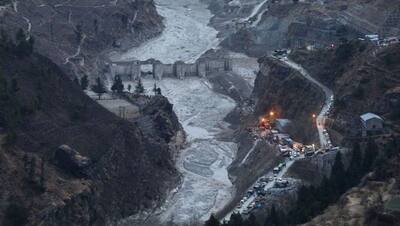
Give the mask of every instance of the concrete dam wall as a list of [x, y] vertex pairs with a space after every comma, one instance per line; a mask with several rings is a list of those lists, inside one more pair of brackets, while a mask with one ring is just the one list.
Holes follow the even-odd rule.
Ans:
[[111, 62], [109, 65], [109, 69], [110, 73], [113, 78], [118, 75], [125, 81], [130, 81], [138, 79], [142, 76], [142, 66], [151, 64], [152, 68], [152, 72], [153, 78], [160, 80], [165, 77], [177, 78], [178, 79], [183, 79], [186, 77], [206, 77], [208, 73], [216, 72], [221, 71], [232, 71], [232, 61], [229, 59], [203, 59], [197, 61], [194, 63], [185, 63], [181, 61], [176, 62], [173, 64], [165, 64], [158, 62], [154, 62], [150, 64], [148, 61], [129, 61]]

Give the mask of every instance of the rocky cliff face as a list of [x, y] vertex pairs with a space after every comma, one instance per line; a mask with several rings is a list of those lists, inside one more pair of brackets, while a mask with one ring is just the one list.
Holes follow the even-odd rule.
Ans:
[[299, 128], [292, 131], [294, 137], [300, 141], [308, 143], [316, 138], [316, 128], [311, 127], [313, 124], [311, 115], [316, 112], [319, 112], [324, 99], [323, 93], [321, 92], [297, 72], [276, 60], [267, 57], [260, 59], [260, 71], [256, 78], [253, 96], [256, 101], [255, 113], [258, 116], [264, 115], [271, 110], [277, 112], [279, 118], [287, 118], [293, 120], [294, 127]]
[[[375, 171], [366, 176], [360, 184], [346, 192], [337, 203], [331, 206], [320, 215], [311, 220], [307, 225], [395, 225], [399, 218], [398, 211], [387, 208], [388, 203], [399, 194], [398, 184], [399, 172], [398, 155], [399, 135], [399, 81], [399, 65], [395, 63], [400, 59], [400, 45], [392, 45], [384, 48], [371, 45], [365, 42], [354, 41], [343, 43], [336, 48], [328, 50], [312, 51], [299, 50], [293, 53], [291, 58], [300, 63], [316, 78], [332, 88], [336, 99], [330, 119], [331, 124], [328, 129], [333, 140], [339, 145], [348, 145], [355, 141], [361, 143], [360, 134], [359, 115], [368, 112], [374, 112], [385, 119], [385, 135], [372, 137], [378, 145], [375, 150], [379, 158], [375, 162]], [[301, 170], [305, 172], [302, 176], [308, 175], [310, 181], [319, 177], [306, 169], [310, 167], [300, 162], [293, 166], [291, 173]], [[319, 169], [318, 162], [313, 164]]]
[[[338, 43], [342, 38], [351, 39], [361, 37], [365, 34], [379, 34], [386, 37], [400, 34], [400, 29], [398, 21], [399, 9], [398, 10], [399, 1], [382, 0], [374, 1], [355, 0], [347, 1], [326, 1], [322, 4], [318, 1], [309, 0], [295, 3], [292, 1], [269, 1], [261, 7], [260, 14], [260, 20], [257, 18], [250, 19], [247, 24], [232, 24], [238, 32], [234, 32], [222, 42], [224, 46], [237, 51], [244, 52], [250, 55], [260, 57], [264, 55], [269, 51], [281, 48], [294, 48], [312, 45], [319, 47], [326, 47]], [[236, 5], [222, 4], [226, 8], [231, 9], [229, 13], [241, 12], [245, 12], [249, 15], [248, 5], [243, 1], [234, 1], [241, 3]], [[215, 21], [223, 20], [226, 16], [226, 13], [220, 13]]]
[[50, 0], [40, 1], [26, 0], [22, 1], [14, 0], [9, 4], [5, 4], [4, 8], [0, 9], [0, 28], [6, 30], [10, 34], [15, 34], [17, 29], [22, 28], [26, 34], [35, 38], [35, 48], [38, 52], [52, 60], [71, 76], [79, 76], [87, 74], [97, 77], [101, 69], [97, 64], [102, 52], [110, 48], [121, 48], [138, 44], [160, 33], [163, 28], [162, 19], [157, 13], [153, 0], [119, 0], [114, 1], [100, 0], [87, 0], [57, 1]]
[[148, 208], [155, 208], [162, 199], [167, 190], [175, 186], [180, 177], [174, 167], [173, 157], [176, 151], [172, 145], [180, 127], [172, 108], [165, 98], [152, 99], [154, 105], [144, 110], [144, 117], [150, 116], [149, 125], [162, 132], [150, 132], [140, 124], [134, 124], [118, 118], [113, 114], [107, 111], [88, 97], [51, 61], [39, 55], [23, 56], [15, 55], [14, 49], [0, 46], [0, 64], [1, 72], [0, 87], [2, 106], [0, 113], [0, 138], [2, 145], [0, 153], [0, 194], [0, 221], [4, 225], [11, 225], [14, 221], [22, 220], [30, 225], [98, 225], [113, 224], [118, 220]]
[[306, 67], [310, 72], [314, 76], [334, 90], [336, 100], [334, 104], [334, 119], [332, 119], [332, 128], [334, 133], [337, 132], [342, 135], [341, 138], [348, 136], [355, 136], [359, 135], [359, 115], [368, 112], [373, 112], [385, 117], [387, 120], [392, 121], [394, 126], [399, 119], [399, 97], [398, 93], [399, 87], [399, 66], [395, 62], [399, 59], [400, 46], [396, 45], [385, 48], [376, 48], [364, 42], [354, 41], [341, 44], [338, 48], [329, 50], [313, 51], [298, 51], [292, 54], [292, 58]]

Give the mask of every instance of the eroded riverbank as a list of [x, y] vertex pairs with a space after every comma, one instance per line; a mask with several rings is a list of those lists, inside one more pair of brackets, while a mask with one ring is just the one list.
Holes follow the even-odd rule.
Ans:
[[207, 50], [218, 47], [220, 41], [217, 37], [218, 32], [214, 28], [207, 26], [213, 15], [207, 8], [207, 6], [199, 1], [181, 0], [155, 0], [158, 12], [164, 19], [165, 29], [160, 36], [148, 41], [136, 48], [133, 48], [121, 54], [114, 53], [112, 57], [115, 60], [128, 60], [132, 59], [145, 60], [153, 58], [164, 63], [173, 63], [177, 61], [192, 62], [196, 60]]
[[[220, 210], [232, 199], [235, 189], [228, 176], [228, 168], [236, 156], [237, 144], [231, 141], [234, 138], [224, 137], [223, 141], [218, 138], [223, 134], [230, 134], [230, 124], [223, 119], [235, 109], [237, 103], [231, 98], [215, 90], [213, 86], [208, 79], [192, 77], [181, 80], [169, 78], [158, 81], [144, 77], [143, 82], [148, 94], [152, 93], [154, 82], [161, 88], [162, 92], [174, 106], [174, 110], [187, 135], [187, 147], [180, 153], [175, 165], [182, 175], [182, 182], [179, 187], [170, 193], [162, 206], [145, 217], [147, 222], [171, 222], [182, 223], [194, 218], [202, 220], [208, 219], [209, 215]], [[131, 49], [123, 53], [111, 55], [113, 60], [143, 60], [154, 59], [166, 63], [173, 63], [177, 61], [194, 62], [210, 49], [217, 49], [221, 41], [218, 37], [218, 31], [209, 25], [212, 15], [207, 6], [199, 1], [183, 0], [155, 0], [158, 12], [164, 17], [165, 31], [158, 37], [151, 40], [136, 48]], [[220, 57], [229, 57], [233, 63], [233, 72], [240, 76], [243, 82], [247, 83], [252, 87], [258, 66], [257, 60], [245, 55], [222, 50]], [[125, 82], [126, 86], [130, 83], [133, 88], [136, 84], [135, 82]]]
[[[182, 184], [168, 196], [166, 202], [149, 217], [147, 221], [159, 221], [164, 222], [173, 221], [177, 223], [187, 222], [191, 218], [206, 220], [210, 214], [221, 208], [230, 200], [234, 190], [233, 186], [228, 177], [227, 169], [235, 157], [237, 147], [235, 143], [227, 141], [218, 141], [218, 135], [223, 131], [228, 130], [229, 124], [224, 121], [224, 117], [235, 108], [236, 104], [231, 98], [215, 92], [207, 79], [195, 78], [189, 78], [182, 80], [169, 78], [158, 81], [150, 79], [142, 79], [148, 94], [152, 89], [155, 82], [172, 104], [181, 124], [187, 134], [187, 148], [181, 151], [176, 163], [176, 167], [182, 175]], [[113, 59], [127, 60], [132, 59], [146, 60], [151, 58], [166, 63], [172, 63], [178, 61], [193, 62], [209, 49], [216, 48], [220, 42], [217, 36], [218, 32], [208, 24], [212, 16], [206, 5], [198, 1], [184, 0], [162, 0], [156, 1], [158, 11], [164, 18], [166, 29], [160, 36], [122, 54], [114, 54]]]

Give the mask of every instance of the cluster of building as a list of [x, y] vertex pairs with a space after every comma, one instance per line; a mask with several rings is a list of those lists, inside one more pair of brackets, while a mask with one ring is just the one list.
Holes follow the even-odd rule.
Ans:
[[358, 39], [362, 41], [366, 40], [370, 41], [378, 46], [384, 47], [389, 46], [391, 45], [400, 43], [400, 37], [396, 36], [389, 37], [383, 38], [382, 38], [377, 34], [368, 34], [364, 36], [366, 37], [364, 38], [360, 38]]

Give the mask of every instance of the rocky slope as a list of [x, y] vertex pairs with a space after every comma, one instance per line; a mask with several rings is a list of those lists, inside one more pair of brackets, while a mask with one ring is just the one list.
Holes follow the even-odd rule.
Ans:
[[[337, 145], [343, 145], [348, 147], [355, 142], [365, 143], [359, 136], [360, 129], [359, 120], [359, 115], [368, 112], [374, 112], [384, 117], [387, 135], [375, 138], [378, 145], [376, 150], [379, 156], [375, 163], [375, 172], [365, 178], [361, 184], [351, 189], [335, 204], [305, 225], [395, 225], [399, 218], [398, 213], [386, 208], [389, 202], [399, 195], [398, 179], [399, 109], [399, 89], [398, 64], [400, 49], [400, 45], [393, 45], [385, 48], [374, 46], [367, 42], [353, 41], [344, 41], [334, 48], [311, 51], [303, 49], [296, 50], [289, 58], [302, 65], [317, 79], [333, 89], [335, 97], [334, 109], [328, 120], [330, 134]], [[322, 100], [322, 94], [289, 68], [274, 59], [265, 57], [260, 60], [260, 72], [257, 77], [253, 95], [256, 102], [255, 114], [262, 115], [272, 109], [280, 113], [282, 117], [303, 119], [309, 117], [312, 112], [318, 112], [318, 107]], [[323, 155], [319, 155], [296, 162], [289, 171], [287, 176], [300, 179], [304, 182], [318, 186], [324, 176], [329, 176], [335, 157], [335, 153], [331, 152]], [[344, 164], [346, 168], [349, 163], [351, 152], [344, 154]], [[303, 124], [298, 124], [298, 128], [310, 128], [311, 122]], [[385, 157], [392, 151], [391, 158]]]
[[[315, 217], [304, 225], [310, 226], [315, 225], [354, 225], [377, 226], [386, 226], [397, 225], [400, 218], [399, 209], [392, 209], [389, 204], [398, 198], [400, 193], [399, 186], [399, 155], [398, 151], [399, 139], [398, 135], [391, 138], [386, 138], [378, 139], [379, 145], [379, 149], [374, 151], [381, 152], [380, 156], [375, 163], [375, 171], [364, 177], [359, 185], [348, 190], [335, 204], [330, 206], [321, 214]], [[390, 159], [385, 159], [383, 162], [381, 156], [387, 155], [390, 149], [392, 153]]]
[[221, 10], [214, 10], [219, 13], [214, 20], [216, 24], [222, 20], [227, 27], [234, 27], [229, 30], [236, 30], [223, 41], [223, 46], [239, 52], [244, 52], [250, 55], [260, 57], [264, 55], [268, 52], [280, 48], [295, 48], [309, 45], [313, 45], [319, 47], [325, 47], [337, 43], [343, 38], [351, 39], [363, 36], [363, 34], [379, 34], [386, 37], [400, 34], [400, 29], [398, 21], [398, 10], [399, 1], [380, 0], [376, 1], [355, 0], [349, 1], [323, 1], [325, 2], [310, 0], [294, 3], [293, 1], [286, 0], [284, 1], [269, 1], [260, 8], [260, 15], [249, 19], [247, 23], [234, 21], [223, 21], [229, 14], [245, 14], [244, 19], [250, 14], [251, 10], [248, 9], [248, 4], [243, 1], [233, 1], [241, 4], [232, 5], [231, 2], [227, 3], [222, 1], [216, 1], [220, 4], [213, 3], [218, 6], [217, 9], [227, 9], [229, 13], [220, 12]]
[[160, 132], [147, 134], [146, 128], [142, 125], [121, 120], [86, 96], [57, 66], [48, 59], [36, 54], [21, 56], [16, 54], [15, 47], [5, 47], [5, 41], [0, 44], [0, 65], [1, 71], [0, 88], [2, 108], [0, 110], [0, 137], [2, 145], [0, 149], [0, 194], [0, 221], [2, 225], [14, 225], [22, 222], [31, 225], [98, 225], [113, 224], [118, 220], [136, 213], [140, 210], [156, 207], [163, 198], [166, 191], [172, 188], [179, 179], [178, 174], [174, 167], [173, 157], [175, 153], [173, 142], [181, 128], [170, 105], [165, 98], [160, 97], [150, 101], [155, 106], [146, 108], [142, 117], [149, 117], [148, 122]]
[[100, 57], [102, 52], [112, 47], [121, 48], [138, 44], [160, 33], [163, 28], [162, 19], [157, 13], [153, 0], [139, 0], [135, 1], [127, 0], [112, 1], [102, 0], [72, 0], [68, 1], [58, 0], [48, 0], [42, 1], [26, 0], [22, 1], [14, 0], [3, 3], [0, 13], [0, 28], [11, 34], [15, 34], [17, 29], [22, 28], [26, 34], [35, 38], [35, 49], [43, 55], [49, 58], [63, 69], [70, 76], [80, 76], [84, 74], [93, 75], [94, 79], [102, 69]]
[[377, 48], [364, 42], [354, 41], [341, 44], [338, 48], [330, 50], [312, 51], [298, 51], [292, 54], [292, 58], [303, 65], [316, 77], [334, 90], [336, 100], [334, 106], [334, 117], [332, 121], [332, 127], [334, 134], [340, 134], [338, 142], [342, 141], [343, 136], [355, 136], [359, 135], [359, 115], [368, 112], [374, 112], [386, 118], [396, 129], [399, 118], [399, 89], [400, 79], [398, 75], [399, 69], [399, 65], [395, 63], [400, 59], [400, 46], [396, 45], [386, 48]]
[[[399, 194], [398, 148], [399, 142], [399, 109], [400, 97], [398, 92], [400, 83], [399, 76], [399, 65], [393, 62], [398, 62], [400, 54], [400, 45], [394, 45], [384, 48], [377, 47], [364, 42], [353, 41], [344, 43], [336, 48], [328, 50], [310, 51], [300, 50], [293, 53], [291, 58], [300, 63], [314, 76], [331, 87], [334, 91], [336, 99], [333, 112], [330, 116], [330, 124], [329, 131], [336, 144], [348, 146], [354, 142], [362, 142], [360, 135], [359, 115], [368, 112], [373, 112], [382, 116], [385, 120], [385, 135], [373, 138], [378, 145], [376, 151], [379, 156], [375, 163], [375, 171], [366, 177], [360, 185], [353, 188], [344, 194], [336, 204], [331, 206], [322, 214], [304, 225], [395, 225], [399, 218], [398, 212], [387, 209], [387, 204]], [[297, 164], [298, 169], [304, 169], [301, 164]]]
[[313, 113], [319, 112], [324, 99], [323, 93], [316, 87], [305, 79], [297, 72], [277, 60], [267, 57], [260, 59], [260, 71], [256, 79], [253, 94], [255, 101], [255, 115], [260, 116], [267, 114], [271, 110], [277, 113], [277, 117], [282, 118], [287, 118], [293, 121], [293, 127], [301, 129], [291, 131], [295, 139], [297, 139], [301, 142], [309, 143], [316, 138], [316, 128], [312, 128], [313, 122], [311, 117]]

